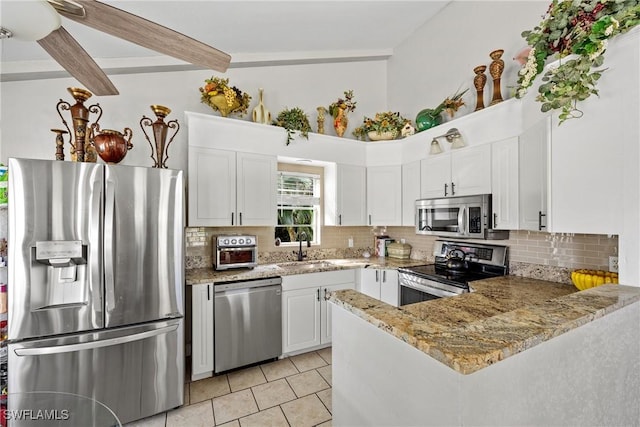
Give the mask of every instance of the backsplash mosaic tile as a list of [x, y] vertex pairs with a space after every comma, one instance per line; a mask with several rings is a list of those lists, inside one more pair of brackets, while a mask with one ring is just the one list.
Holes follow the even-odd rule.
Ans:
[[[536, 232], [534, 231], [511, 231], [509, 240], [491, 241], [486, 242], [510, 246], [510, 270], [511, 274], [527, 277], [541, 278], [570, 284], [570, 271], [579, 268], [608, 270], [608, 257], [618, 254], [618, 236]], [[427, 263], [433, 261], [432, 249], [436, 237], [432, 236], [416, 235], [413, 227], [361, 227], [321, 227], [321, 245], [309, 248], [303, 247], [309, 259], [358, 258], [366, 251], [373, 253], [374, 234], [385, 234], [398, 241], [403, 240], [412, 246], [411, 259], [423, 260]], [[185, 229], [186, 257], [186, 269], [211, 267], [213, 254], [212, 237], [219, 234], [256, 234], [258, 242], [259, 263], [276, 263], [296, 260], [297, 246], [275, 246], [272, 227], [191, 227]], [[348, 248], [349, 239], [353, 239], [354, 247]]]

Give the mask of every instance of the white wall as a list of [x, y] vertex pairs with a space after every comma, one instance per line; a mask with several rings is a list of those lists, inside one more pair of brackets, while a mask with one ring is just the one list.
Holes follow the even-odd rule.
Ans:
[[504, 49], [503, 59], [505, 67], [502, 77], [501, 92], [504, 99], [511, 98], [511, 91], [507, 86], [514, 86], [520, 65], [512, 59], [518, 51], [527, 45], [521, 35], [522, 31], [530, 29], [540, 23], [550, 1], [453, 1], [438, 14], [435, 19], [422, 26], [402, 44], [397, 47], [389, 61], [388, 72], [389, 107], [396, 111], [400, 111], [403, 116], [413, 119], [421, 109], [433, 108], [460, 89], [470, 88], [463, 98], [467, 105], [461, 109], [459, 114], [467, 114], [475, 109], [476, 93], [473, 83], [474, 74], [473, 69], [479, 65], [487, 65], [487, 83], [484, 89], [484, 105], [488, 106], [491, 99], [493, 84], [488, 68], [491, 61], [488, 53], [497, 49]]
[[[322, 105], [326, 107], [349, 89], [354, 90], [357, 107], [349, 116], [350, 123], [348, 133], [361, 123], [363, 116], [371, 111], [379, 111], [387, 108], [386, 61], [369, 61], [344, 63], [261, 67], [233, 69], [222, 76], [230, 78], [230, 83], [253, 96], [249, 112], [242, 120], [250, 120], [251, 111], [258, 101], [258, 88], [264, 88], [264, 103], [274, 116], [284, 108], [301, 107], [309, 116], [312, 128], [316, 129], [316, 107]], [[184, 110], [219, 115], [201, 102], [198, 89], [213, 73], [205, 71], [187, 71], [109, 76], [121, 93], [117, 96], [91, 97], [85, 106], [98, 102], [105, 112], [99, 122], [102, 129], [114, 129], [122, 131], [125, 126], [132, 129], [134, 147], [121, 164], [151, 166], [150, 148], [138, 124], [143, 115], [155, 119], [149, 105], [156, 104], [166, 105], [173, 110], [166, 120], [177, 119], [182, 127], [170, 147], [168, 164], [170, 168], [187, 169], [187, 149]], [[1, 108], [0, 161], [5, 163], [9, 157], [22, 157], [48, 159], [55, 159], [55, 137], [50, 128], [64, 128], [55, 108], [59, 99], [75, 103], [65, 88], [80, 85], [73, 78], [6, 82], [0, 83]], [[325, 126], [327, 134], [334, 135], [331, 122], [327, 119]], [[68, 144], [65, 148], [66, 160], [70, 159]], [[64, 111], [67, 122], [71, 123], [69, 113]]]

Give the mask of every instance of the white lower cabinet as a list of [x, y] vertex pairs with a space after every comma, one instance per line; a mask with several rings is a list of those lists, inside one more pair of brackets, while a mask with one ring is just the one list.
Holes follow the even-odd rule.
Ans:
[[191, 285], [192, 295], [192, 329], [191, 352], [192, 357], [191, 372], [191, 380], [193, 381], [212, 376], [214, 367], [214, 291], [212, 283], [206, 284]]
[[331, 315], [330, 306], [326, 300], [326, 295], [332, 291], [344, 289], [355, 289], [355, 270], [341, 270], [335, 271], [284, 276], [282, 284], [282, 328], [283, 354], [290, 354], [331, 343]]
[[394, 269], [386, 269], [364, 268], [360, 270], [360, 292], [394, 306], [399, 307], [399, 294], [398, 271]]

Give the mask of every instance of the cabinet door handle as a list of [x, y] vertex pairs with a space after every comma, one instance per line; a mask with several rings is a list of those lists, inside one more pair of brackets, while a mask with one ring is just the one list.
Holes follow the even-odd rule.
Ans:
[[341, 220], [341, 214], [339, 214], [338, 219], [339, 219], [338, 224], [338, 225], [342, 225]]
[[234, 212], [232, 212], [231, 215], [231, 224], [233, 227], [234, 223]]
[[318, 288], [317, 291], [317, 301], [320, 301], [320, 288]]
[[211, 285], [207, 285], [207, 300], [211, 300], [210, 289], [211, 291]]
[[494, 213], [493, 216], [493, 228], [496, 228], [497, 226], [497, 213]]
[[546, 225], [542, 225], [542, 218], [547, 216], [545, 215], [547, 214], [543, 214], [542, 211], [539, 211], [538, 220], [539, 218], [538, 230], [540, 231], [544, 228], [546, 228]]
[[376, 280], [375, 278], [376, 282], [378, 282], [379, 278], [379, 272], [380, 271], [376, 270]]
[[368, 215], [369, 219], [369, 225], [373, 224], [372, 223], [371, 214]]
[[323, 298], [326, 302], [329, 298], [328, 293], [328, 289], [326, 288], [324, 288], [324, 298]]
[[386, 281], [386, 270], [383, 270], [382, 275], [382, 282], [385, 283]]
[[451, 192], [452, 196], [455, 195], [455, 185], [452, 181], [451, 186]]
[[242, 212], [240, 212], [239, 215], [239, 225], [242, 225]]
[[448, 194], [447, 189], [448, 191], [448, 185], [446, 182], [444, 185], [444, 196], [446, 197]]

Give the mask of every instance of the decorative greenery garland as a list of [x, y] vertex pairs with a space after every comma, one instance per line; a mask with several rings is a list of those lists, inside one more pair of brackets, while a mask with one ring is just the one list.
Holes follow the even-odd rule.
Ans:
[[[560, 58], [559, 66], [548, 71], [543, 75], [536, 100], [542, 103], [541, 111], [546, 112], [551, 110], [560, 109], [559, 119], [562, 124], [566, 119], [582, 117], [582, 112], [577, 107], [577, 103], [586, 99], [592, 95], [598, 95], [596, 84], [603, 72], [604, 55], [608, 40], [631, 29], [640, 23], [640, 0], [553, 0], [542, 22], [532, 30], [523, 32], [522, 35], [531, 47], [526, 63], [519, 73], [518, 85], [516, 97], [522, 99], [537, 76], [543, 72], [546, 61], [550, 57], [556, 55]], [[572, 54], [578, 56], [565, 61], [561, 59]]]

